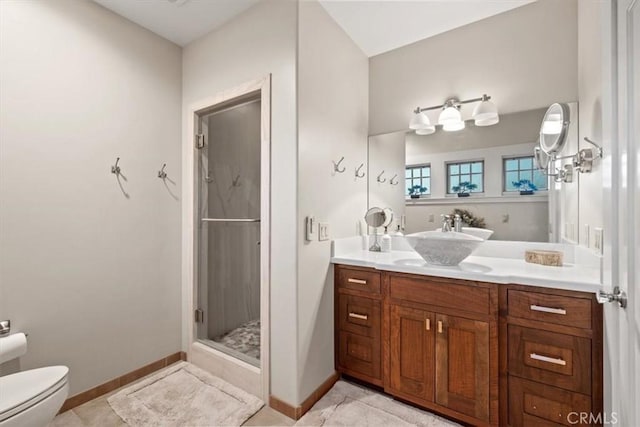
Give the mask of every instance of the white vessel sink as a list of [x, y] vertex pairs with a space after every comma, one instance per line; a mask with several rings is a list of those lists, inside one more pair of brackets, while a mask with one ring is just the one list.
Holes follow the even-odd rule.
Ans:
[[[487, 229], [472, 227], [462, 227], [461, 232], [467, 234], [477, 237], [481, 238], [483, 240], [488, 240], [490, 237], [494, 232], [495, 231]], [[441, 231], [440, 227], [437, 229], [433, 231]]]
[[484, 240], [469, 234], [457, 232], [427, 231], [406, 235], [405, 237], [410, 246], [429, 264], [445, 266], [456, 266], [471, 254]]

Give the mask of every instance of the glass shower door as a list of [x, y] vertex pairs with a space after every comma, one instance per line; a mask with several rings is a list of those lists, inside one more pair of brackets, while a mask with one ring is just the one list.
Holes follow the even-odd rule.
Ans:
[[261, 216], [260, 199], [260, 161], [261, 157], [260, 122], [261, 105], [259, 99], [253, 99], [219, 110], [198, 115], [198, 137], [201, 144], [197, 157], [198, 185], [198, 228], [197, 245], [198, 305], [201, 323], [197, 327], [197, 337], [200, 342], [259, 367], [260, 351], [260, 241]]

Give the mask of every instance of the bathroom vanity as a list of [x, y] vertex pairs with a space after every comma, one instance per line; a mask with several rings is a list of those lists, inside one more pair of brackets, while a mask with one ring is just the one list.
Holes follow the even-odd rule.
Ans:
[[467, 424], [484, 426], [579, 425], [579, 413], [601, 413], [602, 407], [602, 309], [592, 292], [566, 290], [567, 286], [537, 286], [463, 279], [411, 273], [362, 266], [362, 260], [342, 264], [335, 260], [335, 368], [341, 373], [379, 387], [394, 397], [428, 409]]

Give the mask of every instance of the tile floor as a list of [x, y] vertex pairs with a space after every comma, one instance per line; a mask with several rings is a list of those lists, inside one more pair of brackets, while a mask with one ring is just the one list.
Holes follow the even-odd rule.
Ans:
[[[118, 427], [127, 425], [112, 409], [106, 399], [121, 389], [117, 389], [112, 392], [58, 415], [47, 427]], [[281, 426], [285, 427], [294, 425], [295, 421], [270, 408], [265, 406], [243, 424], [245, 426]], [[132, 384], [127, 384], [125, 388]]]

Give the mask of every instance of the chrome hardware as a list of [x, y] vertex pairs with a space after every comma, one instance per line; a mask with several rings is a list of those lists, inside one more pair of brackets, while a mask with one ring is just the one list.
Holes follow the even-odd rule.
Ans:
[[160, 171], [158, 171], [158, 178], [163, 179], [165, 179], [167, 176], [167, 174], [164, 170], [166, 166], [166, 163], [164, 163]]
[[573, 163], [574, 169], [582, 173], [589, 173], [592, 169], [592, 165], [594, 160], [599, 159], [603, 157], [603, 148], [599, 145], [587, 137], [584, 137], [584, 141], [594, 146], [596, 148], [588, 148], [580, 150], [574, 157]]
[[566, 361], [560, 358], [554, 358], [546, 356], [535, 354], [537, 353], [531, 353], [529, 356], [531, 359], [554, 364], [564, 366], [566, 366]]
[[442, 227], [442, 232], [448, 232], [452, 231], [452, 220], [450, 215], [447, 215], [441, 214], [442, 222], [443, 220]]
[[10, 332], [10, 320], [2, 320], [4, 321], [0, 321], [0, 336], [8, 335]]
[[463, 231], [462, 230], [462, 219], [460, 215], [459, 214], [455, 214], [454, 219], [454, 231], [459, 232]]
[[196, 149], [200, 149], [204, 148], [205, 144], [205, 138], [204, 134], [196, 134], [194, 143]]
[[354, 318], [362, 320], [368, 320], [368, 316], [367, 315], [363, 315], [351, 312], [349, 312], [348, 316]]
[[536, 305], [530, 305], [530, 310], [535, 311], [549, 313], [562, 315], [566, 315], [566, 310], [561, 308], [554, 308]]
[[341, 173], [345, 172], [346, 168], [346, 167], [342, 166], [344, 167], [340, 168], [341, 163], [344, 161], [344, 155], [337, 163], [333, 161], [332, 160], [334, 167], [334, 172]]
[[111, 173], [118, 175], [121, 173], [121, 170], [118, 164], [120, 159], [120, 157], [117, 157], [117, 159], [115, 165], [112, 165], [111, 168]]
[[361, 172], [362, 167], [363, 169], [364, 164], [362, 163], [355, 171], [355, 177], [358, 178], [362, 178], [365, 176], [365, 172]]
[[242, 218], [238, 219], [234, 219], [214, 218], [202, 218], [201, 221], [206, 222], [261, 222], [261, 219]]
[[365, 280], [350, 278], [349, 278], [346, 280], [350, 283], [358, 284], [363, 285], [367, 285], [367, 281]]
[[425, 328], [428, 332], [430, 329], [430, 319], [428, 318], [426, 319], [425, 320]]
[[621, 290], [617, 285], [611, 293], [603, 291], [604, 290], [599, 290], [597, 294], [597, 301], [601, 304], [612, 302], [617, 302], [621, 308], [627, 308], [627, 297], [625, 292]]
[[438, 333], [443, 333], [443, 325], [442, 321], [438, 321], [437, 324]]
[[377, 182], [382, 183], [386, 182], [386, 178], [382, 179], [383, 174], [384, 176], [385, 171], [383, 170], [377, 177]]
[[[395, 174], [390, 180], [390, 182], [389, 180], [390, 185], [394, 185], [394, 186], [399, 184], [399, 181], [395, 178], [397, 178], [397, 174]], [[394, 183], [394, 179], [396, 180]]]

